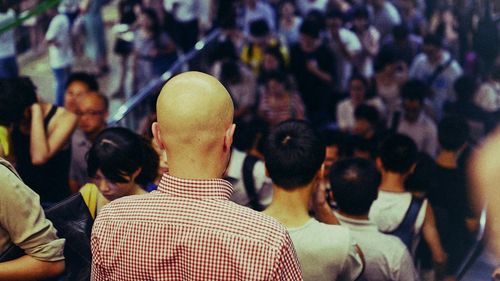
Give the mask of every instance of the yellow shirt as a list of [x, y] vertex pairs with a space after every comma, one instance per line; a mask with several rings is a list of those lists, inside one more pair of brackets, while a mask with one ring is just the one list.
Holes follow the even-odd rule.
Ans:
[[10, 148], [9, 145], [9, 135], [8, 128], [4, 126], [0, 126], [0, 145], [3, 150], [4, 155], [3, 156], [5, 157], [9, 155]]

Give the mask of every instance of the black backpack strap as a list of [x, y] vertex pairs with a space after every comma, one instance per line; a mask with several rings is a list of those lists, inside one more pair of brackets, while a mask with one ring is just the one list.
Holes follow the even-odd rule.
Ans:
[[388, 233], [396, 236], [400, 238], [402, 242], [403, 242], [411, 252], [411, 246], [413, 238], [414, 226], [423, 203], [424, 199], [413, 196], [412, 195], [412, 199], [407, 211], [402, 221], [398, 227], [393, 231]]
[[253, 175], [253, 170], [256, 163], [259, 160], [256, 156], [246, 155], [244, 160], [242, 169], [243, 181], [246, 193], [249, 199], [249, 205], [253, 210], [261, 211], [265, 208], [260, 204], [258, 195], [256, 191], [254, 178]]
[[392, 133], [396, 133], [400, 123], [401, 117], [401, 112], [399, 111], [395, 111], [397, 112], [394, 112], [392, 117], [391, 124], [389, 128], [389, 132]]
[[453, 60], [453, 58], [450, 54], [450, 57], [445, 63], [438, 65], [431, 75], [427, 80], [427, 83], [430, 87], [434, 82], [439, 76], [445, 70], [450, 66]]

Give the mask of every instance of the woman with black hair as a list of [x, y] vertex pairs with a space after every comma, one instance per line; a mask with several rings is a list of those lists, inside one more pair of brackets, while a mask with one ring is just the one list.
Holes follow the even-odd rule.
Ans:
[[80, 191], [86, 203], [93, 218], [95, 218], [102, 207], [111, 201], [125, 196], [134, 195], [138, 195], [147, 193], [145, 189], [148, 185], [154, 181], [157, 176], [158, 164], [158, 156], [147, 140], [126, 128], [114, 127], [103, 130], [96, 138], [87, 155], [87, 170], [88, 174], [92, 179], [92, 183], [84, 185]]

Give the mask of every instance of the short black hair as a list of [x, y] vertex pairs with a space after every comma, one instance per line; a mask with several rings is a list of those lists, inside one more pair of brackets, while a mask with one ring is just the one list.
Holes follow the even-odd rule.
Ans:
[[87, 154], [87, 172], [90, 177], [94, 177], [99, 169], [107, 179], [113, 182], [129, 182], [125, 177], [132, 174], [140, 168], [142, 169], [138, 176], [136, 177], [135, 182], [143, 187], [152, 182], [156, 179], [159, 162], [158, 155], [146, 139], [128, 129], [120, 127], [113, 127], [105, 129], [99, 133]]
[[474, 97], [474, 93], [475, 94], [478, 87], [477, 83], [475, 79], [475, 78], [470, 75], [462, 75], [454, 81], [453, 86], [453, 88], [459, 100], [467, 101], [471, 101]]
[[351, 159], [340, 160], [333, 164], [329, 173], [330, 186], [339, 210], [348, 214], [357, 215], [364, 215], [368, 213], [373, 202], [378, 197], [378, 188], [380, 184], [381, 178], [380, 174], [372, 161], [360, 158], [349, 158]]
[[341, 19], [343, 22], [345, 19], [345, 15], [341, 10], [337, 9], [333, 9], [329, 11], [328, 11], [325, 16], [326, 19]]
[[442, 43], [442, 37], [436, 34], [427, 34], [423, 39], [423, 45], [430, 45], [439, 48], [441, 48], [443, 44]]
[[437, 166], [433, 158], [424, 152], [419, 152], [417, 156], [415, 171], [407, 177], [404, 183], [405, 190], [412, 192], [428, 192], [435, 179], [434, 177]]
[[30, 78], [26, 77], [20, 77], [16, 78], [0, 78], [0, 124], [3, 125], [8, 126], [14, 123], [20, 122], [24, 117], [25, 109], [37, 102], [37, 98], [36, 87]]
[[376, 108], [370, 105], [365, 104], [361, 104], [356, 107], [354, 112], [354, 116], [356, 120], [364, 120], [368, 121], [371, 125], [376, 126], [380, 123], [379, 113]]
[[349, 84], [353, 81], [361, 81], [365, 88], [365, 91], [368, 91], [370, 85], [367, 79], [362, 75], [356, 72], [354, 73], [353, 73], [349, 79]]
[[306, 35], [312, 38], [316, 38], [315, 39], [319, 38], [320, 32], [320, 24], [314, 20], [306, 20], [305, 19], [300, 27], [300, 34]]
[[374, 60], [374, 70], [375, 72], [379, 72], [383, 70], [387, 65], [394, 64], [401, 60], [399, 56], [396, 51], [391, 48], [383, 48], [377, 55]]
[[359, 6], [354, 9], [352, 13], [352, 17], [353, 19], [357, 19], [361, 18], [364, 19], [368, 19], [369, 17], [369, 13], [367, 8], [363, 6]]
[[264, 153], [266, 166], [269, 173], [270, 177], [276, 185], [286, 189], [292, 189], [303, 186], [311, 182], [325, 159], [325, 146], [321, 139], [316, 133], [310, 124], [305, 121], [293, 120], [288, 120], [279, 124], [271, 130], [267, 138], [267, 145]]
[[403, 23], [404, 24], [397, 25], [393, 27], [392, 32], [393, 38], [396, 40], [403, 40], [407, 38], [410, 33], [410, 32], [407, 25]]
[[457, 116], [445, 116], [438, 125], [438, 140], [441, 147], [446, 150], [451, 151], [456, 151], [460, 149], [467, 141], [469, 137], [469, 127], [467, 122], [464, 118]]
[[427, 96], [428, 98], [431, 94], [431, 88], [424, 81], [416, 79], [411, 79], [413, 80], [409, 80], [402, 85], [400, 90], [400, 94], [403, 100], [407, 100], [418, 101], [422, 104]]
[[97, 80], [95, 76], [86, 72], [74, 72], [70, 74], [66, 83], [66, 89], [73, 81], [78, 81], [82, 82], [87, 85], [90, 91], [99, 91], [99, 86]]
[[386, 171], [394, 172], [401, 174], [407, 173], [416, 162], [417, 158], [418, 151], [417, 147], [415, 143], [412, 139], [405, 135], [396, 133], [389, 136], [382, 142], [380, 146], [378, 155]]
[[253, 21], [250, 24], [249, 30], [251, 35], [255, 37], [259, 37], [266, 36], [270, 31], [269, 27], [265, 19], [258, 19]]

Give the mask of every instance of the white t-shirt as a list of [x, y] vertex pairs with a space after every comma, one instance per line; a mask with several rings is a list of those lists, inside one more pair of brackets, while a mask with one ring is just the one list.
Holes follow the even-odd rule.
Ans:
[[328, 0], [297, 0], [296, 2], [298, 10], [303, 17], [307, 16], [307, 14], [313, 10], [317, 10], [322, 12], [325, 13], [328, 4]]
[[[354, 113], [356, 109], [351, 99], [348, 98], [338, 103], [336, 112], [337, 118], [337, 122], [340, 129], [350, 131], [354, 128], [355, 122], [355, 118]], [[381, 119], [385, 118], [386, 111], [385, 106], [383, 102], [379, 97], [375, 97], [364, 102], [363, 104], [369, 105], [375, 107], [380, 115]]]
[[[369, 215], [370, 220], [375, 223], [380, 231], [385, 232], [392, 232], [401, 224], [410, 205], [412, 198], [412, 194], [409, 192], [393, 192], [379, 191], [377, 199], [373, 203], [370, 210]], [[414, 230], [414, 240], [412, 246], [412, 254], [418, 243], [418, 237], [421, 231], [422, 226], [425, 219], [426, 211], [428, 202], [426, 198], [423, 203], [416, 219]]]
[[[330, 45], [337, 59], [337, 73], [339, 74], [341, 90], [346, 90], [348, 81], [352, 73], [352, 63], [344, 57], [341, 51], [341, 47], [332, 39], [330, 39]], [[342, 27], [339, 32], [340, 41], [344, 44], [346, 49], [351, 56], [355, 56], [362, 51], [362, 46], [358, 38], [355, 33], [347, 29]]]
[[[230, 198], [230, 200], [238, 204], [245, 206], [249, 206], [249, 199], [244, 185], [242, 168], [244, 160], [247, 154], [236, 149], [233, 149], [230, 162], [227, 171], [227, 177], [234, 178], [233, 187], [233, 192]], [[271, 203], [272, 197], [272, 180], [266, 176], [266, 171], [264, 163], [261, 161], [256, 161], [253, 171], [254, 185], [259, 198], [259, 202], [265, 207]]]
[[366, 266], [361, 280], [372, 281], [386, 280], [399, 281], [413, 281], [418, 280], [418, 276], [414, 266], [413, 261], [405, 245], [397, 237], [380, 232], [375, 224], [367, 220], [360, 220], [348, 218], [336, 213], [335, 215], [341, 223], [341, 225], [349, 228], [353, 237], [362, 251], [364, 256]]
[[401, 117], [397, 132], [408, 136], [415, 142], [419, 150], [419, 151], [427, 153], [430, 157], [435, 157], [439, 146], [438, 143], [437, 127], [433, 120], [429, 117], [423, 112], [421, 112], [420, 115], [415, 123], [409, 123], [404, 117], [404, 113]]
[[47, 32], [44, 38], [48, 41], [51, 40], [55, 40], [57, 47], [54, 43], [49, 45], [49, 60], [51, 68], [55, 69], [68, 67], [72, 64], [74, 59], [73, 52], [71, 47], [70, 24], [69, 20], [67, 16], [62, 14], [57, 14], [51, 21]]
[[361, 259], [356, 250], [356, 243], [353, 239], [348, 229], [338, 225], [330, 225], [319, 222], [312, 217], [307, 223], [300, 227], [287, 229], [293, 242], [301, 267], [304, 280], [309, 281], [356, 280], [362, 272], [363, 266]]
[[[15, 44], [14, 30], [13, 28], [0, 34], [0, 59], [12, 57], [16, 55]], [[14, 10], [10, 9], [5, 13], [0, 13], [0, 26], [5, 26], [15, 21], [15, 14]]]
[[265, 20], [267, 24], [270, 31], [272, 32], [276, 30], [275, 23], [275, 14], [272, 8], [268, 3], [263, 1], [257, 0], [255, 9], [252, 9], [247, 6], [244, 7], [243, 23], [243, 27], [245, 34], [250, 34], [250, 27], [251, 23], [257, 20]]

